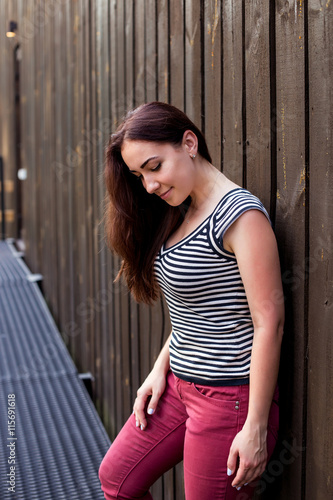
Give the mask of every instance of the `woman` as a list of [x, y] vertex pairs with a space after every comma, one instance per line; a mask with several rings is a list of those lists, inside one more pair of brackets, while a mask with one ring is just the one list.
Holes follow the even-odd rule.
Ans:
[[283, 300], [277, 245], [266, 210], [258, 199], [229, 180], [213, 166], [203, 135], [184, 113], [169, 104], [154, 102], [141, 106], [130, 113], [111, 139], [106, 152], [105, 178], [109, 196], [107, 219], [107, 232], [111, 247], [123, 258], [120, 272], [136, 300], [151, 303], [163, 292], [168, 304], [172, 326], [172, 331], [151, 372], [137, 393], [133, 413], [105, 456], [100, 468], [100, 479], [106, 499], [152, 499], [148, 489], [160, 475], [184, 458], [185, 500], [246, 499], [252, 496], [254, 482], [263, 472], [275, 445], [278, 427], [277, 378], [284, 317]]

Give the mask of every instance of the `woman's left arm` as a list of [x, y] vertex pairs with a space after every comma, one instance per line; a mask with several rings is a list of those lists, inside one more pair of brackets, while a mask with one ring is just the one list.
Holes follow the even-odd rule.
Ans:
[[[231, 473], [237, 472], [232, 485], [239, 488], [257, 478], [264, 472], [267, 461], [267, 429], [269, 413], [277, 381], [284, 321], [284, 301], [278, 252], [275, 236], [267, 219], [260, 211], [252, 210], [243, 214], [227, 231], [224, 238], [224, 247], [235, 254], [245, 289], [254, 327], [254, 332], [250, 371], [250, 391], [248, 415], [242, 430], [236, 435], [231, 446], [227, 463], [227, 467]], [[237, 471], [237, 462], [239, 458], [239, 466]]]

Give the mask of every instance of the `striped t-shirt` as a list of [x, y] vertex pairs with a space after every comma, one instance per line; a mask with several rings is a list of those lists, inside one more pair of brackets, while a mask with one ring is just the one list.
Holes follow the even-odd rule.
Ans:
[[248, 383], [253, 335], [253, 325], [244, 287], [235, 255], [223, 249], [223, 235], [233, 222], [246, 211], [254, 209], [262, 211], [270, 219], [260, 200], [243, 188], [236, 188], [225, 195], [208, 218], [204, 221], [189, 235], [168, 249], [163, 245], [155, 261], [155, 272], [157, 280], [165, 296], [168, 305], [172, 327], [172, 335], [170, 345], [170, 366], [175, 375], [185, 380], [199, 384], [215, 386], [224, 385], [236, 385]]

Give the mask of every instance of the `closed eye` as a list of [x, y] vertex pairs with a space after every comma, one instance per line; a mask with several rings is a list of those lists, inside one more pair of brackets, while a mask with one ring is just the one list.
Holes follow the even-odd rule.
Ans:
[[[138, 179], [143, 180], [143, 176], [136, 171], [129, 171]], [[151, 171], [154, 172], [158, 171], [161, 167], [161, 162], [157, 164], [156, 167], [152, 168]]]
[[155, 172], [156, 171], [158, 171], [161, 167], [161, 163], [158, 163], [156, 167], [152, 168], [151, 170]]

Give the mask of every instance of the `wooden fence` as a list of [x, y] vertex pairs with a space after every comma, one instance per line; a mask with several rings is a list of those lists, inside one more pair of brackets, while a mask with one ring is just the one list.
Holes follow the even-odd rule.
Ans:
[[[113, 283], [120, 261], [106, 249], [103, 231], [103, 150], [108, 137], [126, 110], [145, 101], [158, 100], [169, 102], [185, 110], [206, 135], [214, 164], [233, 180], [259, 196], [271, 214], [279, 244], [285, 293], [286, 323], [281, 369], [281, 439], [274, 458], [259, 485], [258, 497], [273, 500], [325, 500], [333, 496], [333, 453], [332, 242], [333, 184], [332, 180], [333, 80], [333, 2], [329, 0], [227, 0], [11, 0], [0, 0], [0, 149], [7, 181], [20, 188], [16, 181], [15, 128], [20, 118], [20, 167], [27, 169], [27, 180], [22, 181], [23, 214], [22, 231], [29, 267], [44, 275], [43, 290], [66, 343], [80, 371], [91, 371], [95, 377], [94, 392], [96, 406], [112, 439], [130, 413], [137, 388], [148, 372], [171, 328], [163, 301], [152, 308], [135, 304], [122, 285]], [[155, 484], [152, 491], [156, 500], [183, 500], [182, 470], [180, 465]], [[14, 113], [14, 50], [19, 42], [20, 114]], [[17, 38], [4, 37], [10, 19], [18, 22]], [[10, 209], [16, 210], [15, 195], [6, 199]], [[13, 224], [7, 234], [17, 237]]]

